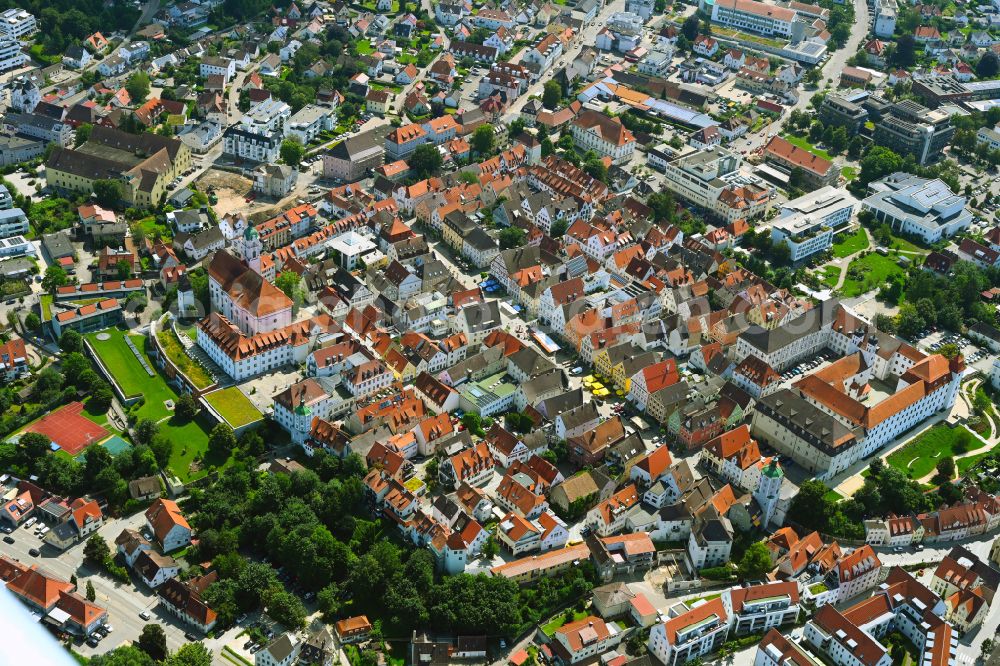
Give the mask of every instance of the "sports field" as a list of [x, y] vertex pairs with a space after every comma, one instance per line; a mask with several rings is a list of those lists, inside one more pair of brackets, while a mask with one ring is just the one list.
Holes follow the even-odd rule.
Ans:
[[64, 406], [28, 425], [23, 431], [34, 432], [44, 435], [71, 456], [75, 457], [89, 446], [102, 440], [109, 436], [109, 431], [85, 417], [81, 415], [83, 404], [77, 401]]

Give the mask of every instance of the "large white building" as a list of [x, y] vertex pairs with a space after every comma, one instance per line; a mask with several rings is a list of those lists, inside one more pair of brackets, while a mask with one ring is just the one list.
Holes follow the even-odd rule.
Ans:
[[875, 18], [874, 23], [874, 32], [877, 37], [892, 37], [895, 31], [898, 13], [896, 0], [875, 0], [874, 5]]
[[575, 145], [584, 152], [592, 150], [602, 157], [609, 157], [616, 165], [628, 162], [634, 153], [636, 142], [635, 138], [629, 130], [625, 128], [620, 119], [610, 117], [602, 113], [591, 110], [584, 110], [573, 120], [571, 129]]
[[35, 17], [24, 9], [12, 8], [0, 13], [0, 33], [12, 39], [20, 40], [33, 33], [37, 30], [37, 23]]
[[27, 57], [22, 50], [20, 43], [13, 39], [7, 38], [0, 38], [0, 71], [7, 71], [21, 67], [27, 62]]
[[[209, 291], [212, 309], [234, 324], [244, 333], [250, 336], [283, 328], [291, 324], [293, 302], [282, 291], [266, 280], [254, 268], [254, 261], [259, 262], [259, 247], [255, 254], [245, 255], [244, 259], [248, 264], [242, 262], [225, 250], [216, 253], [209, 267]], [[258, 235], [253, 227], [248, 227], [244, 234], [245, 247]]]
[[931, 244], [969, 228], [973, 220], [973, 215], [966, 207], [967, 199], [953, 192], [945, 182], [939, 179], [928, 179], [902, 172], [897, 172], [869, 185], [872, 194], [862, 201], [862, 210], [871, 212], [878, 221], [888, 223], [895, 232], [917, 236], [927, 244]]
[[796, 11], [792, 9], [754, 0], [716, 0], [712, 10], [712, 21], [719, 24], [764, 35], [776, 35], [784, 37], [792, 37], [792, 24], [796, 17]]
[[792, 262], [796, 262], [815, 253], [823, 251], [831, 246], [834, 232], [848, 225], [859, 201], [845, 190], [827, 186], [781, 205], [780, 214], [771, 225], [771, 237], [774, 244], [786, 243], [790, 250]]

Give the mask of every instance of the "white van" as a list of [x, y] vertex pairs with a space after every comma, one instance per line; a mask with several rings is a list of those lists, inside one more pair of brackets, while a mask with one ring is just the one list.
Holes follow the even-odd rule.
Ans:
[[50, 530], [49, 526], [44, 526], [38, 533], [39, 538], [40, 537], [44, 537]]
[[37, 518], [35, 517], [31, 517], [25, 522], [24, 526], [25, 530], [30, 528], [37, 522]]

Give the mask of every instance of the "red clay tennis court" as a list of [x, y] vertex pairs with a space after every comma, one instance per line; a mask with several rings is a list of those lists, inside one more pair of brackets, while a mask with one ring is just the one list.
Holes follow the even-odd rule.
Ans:
[[90, 445], [98, 442], [109, 436], [109, 431], [80, 414], [83, 409], [83, 404], [78, 401], [69, 404], [57, 410], [28, 426], [25, 431], [35, 432], [45, 435], [71, 456], [75, 457]]

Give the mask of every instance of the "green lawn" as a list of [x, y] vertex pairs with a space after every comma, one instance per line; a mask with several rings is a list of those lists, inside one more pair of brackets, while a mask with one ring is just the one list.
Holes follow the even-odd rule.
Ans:
[[167, 356], [193, 383], [199, 389], [205, 389], [216, 382], [207, 370], [187, 353], [173, 329], [168, 327], [158, 332], [157, 338], [162, 348]]
[[[562, 613], [542, 627], [544, 633], [548, 636], [553, 636], [557, 630], [567, 623], [565, 613]], [[573, 622], [586, 618], [589, 614], [589, 611], [576, 611], [573, 615]]]
[[[903, 472], [912, 478], [919, 479], [933, 472], [938, 462], [944, 457], [956, 455], [953, 447], [960, 432], [965, 432], [969, 434], [968, 450], [976, 450], [983, 446], [982, 441], [962, 426], [953, 429], [941, 423], [925, 432], [916, 439], [887, 457], [888, 464]], [[963, 461], [958, 460], [957, 465]]]
[[905, 252], [916, 253], [923, 255], [927, 254], [930, 250], [914, 243], [902, 237], [892, 234], [892, 238], [888, 248], [895, 249]]
[[831, 490], [827, 492], [823, 497], [829, 499], [834, 502], [838, 502], [844, 499], [843, 495], [836, 491], [831, 489]]
[[151, 378], [124, 341], [125, 332], [117, 329], [109, 329], [103, 332], [111, 335], [110, 340], [102, 341], [97, 339], [98, 333], [87, 334], [86, 338], [105, 366], [114, 377], [126, 396], [142, 396], [146, 401], [137, 411], [138, 417], [159, 420], [171, 415], [171, 411], [163, 404], [167, 400], [176, 400], [178, 396], [174, 390], [168, 386], [165, 379], [159, 373], [145, 351], [146, 337], [141, 335], [129, 335], [133, 342], [140, 351], [149, 366], [156, 374]]
[[997, 451], [1000, 451], [1000, 444], [989, 451], [971, 456], [955, 460], [959, 475], [964, 475], [968, 469], [987, 456]]
[[[167, 436], [174, 444], [169, 463], [171, 470], [184, 482], [199, 478], [208, 474], [208, 466], [224, 467], [232, 462], [232, 458], [208, 453], [208, 433], [211, 426], [206, 419], [198, 418], [188, 422], [182, 422], [176, 416], [159, 424], [159, 431]], [[200, 470], [190, 470], [191, 463], [199, 456], [203, 457]]]
[[864, 228], [859, 228], [852, 234], [843, 234], [837, 237], [837, 240], [832, 247], [833, 255], [838, 258], [846, 257], [857, 252], [865, 249], [870, 245], [866, 234]]
[[823, 284], [830, 288], [835, 287], [840, 277], [841, 269], [836, 266], [829, 266], [829, 265], [822, 268], [820, 279]]
[[43, 294], [40, 298], [41, 318], [43, 322], [51, 320], [51, 307], [54, 300], [52, 294]]
[[858, 176], [859, 170], [855, 167], [846, 166], [841, 169], [841, 175], [848, 181], [852, 181]]
[[355, 41], [355, 45], [358, 55], [366, 55], [371, 54], [374, 50], [374, 48], [371, 44], [368, 38], [361, 38]]
[[206, 394], [205, 399], [226, 421], [229, 425], [235, 429], [262, 419], [263, 415], [245, 395], [236, 386]]
[[[841, 294], [845, 297], [855, 297], [872, 290], [877, 289], [891, 278], [904, 272], [893, 257], [885, 257], [876, 253], [872, 253], [855, 259], [850, 264], [848, 276], [841, 289]], [[860, 280], [852, 278], [850, 274], [851, 267], [858, 267], [864, 277]]]
[[133, 228], [141, 229], [147, 238], [151, 239], [158, 236], [165, 240], [169, 240], [173, 238], [173, 230], [169, 224], [159, 222], [155, 216], [148, 216], [134, 223]]
[[817, 148], [810, 143], [808, 139], [790, 134], [787, 134], [782, 137], [790, 143], [824, 159], [832, 161], [832, 156], [825, 150]]

